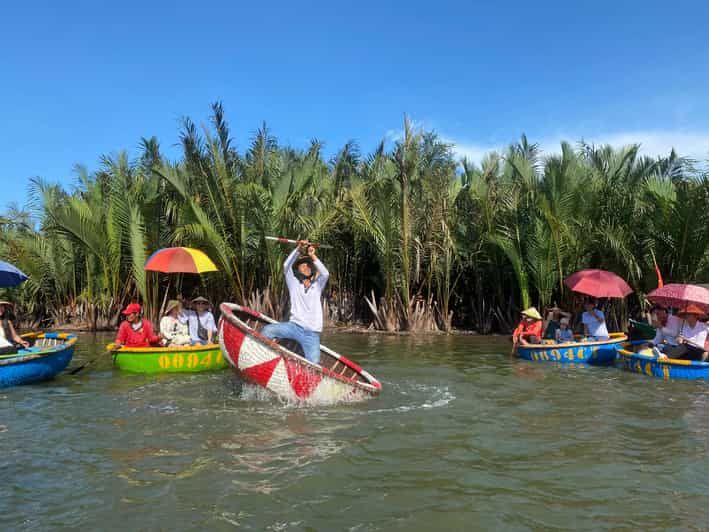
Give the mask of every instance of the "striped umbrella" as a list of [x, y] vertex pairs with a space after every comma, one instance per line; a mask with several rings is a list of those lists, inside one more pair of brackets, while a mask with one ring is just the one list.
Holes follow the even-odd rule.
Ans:
[[144, 266], [144, 270], [161, 272], [166, 273], [192, 273], [199, 274], [212, 271], [218, 271], [217, 267], [205, 253], [197, 249], [185, 247], [171, 247], [161, 249], [153, 253], [147, 260]]

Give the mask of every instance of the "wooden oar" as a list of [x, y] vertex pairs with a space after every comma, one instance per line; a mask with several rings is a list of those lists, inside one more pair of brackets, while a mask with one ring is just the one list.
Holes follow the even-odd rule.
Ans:
[[68, 372], [70, 375], [74, 375], [78, 373], [84, 369], [88, 366], [92, 364], [107, 353], [115, 353], [121, 347], [114, 344], [109, 344], [106, 349], [97, 356], [81, 365], [73, 369]]
[[[265, 239], [278, 242], [292, 244], [297, 245], [298, 241], [296, 240], [279, 237], [266, 236]], [[313, 243], [308, 241], [308, 244], [315, 247], [319, 247], [325, 249], [330, 249], [333, 247], [330, 245]]]

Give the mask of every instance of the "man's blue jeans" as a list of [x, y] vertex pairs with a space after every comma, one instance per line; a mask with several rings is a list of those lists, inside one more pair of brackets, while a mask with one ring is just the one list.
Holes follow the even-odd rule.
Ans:
[[268, 324], [260, 331], [262, 335], [270, 339], [278, 338], [285, 339], [290, 339], [298, 342], [301, 346], [308, 361], [319, 364], [320, 358], [320, 333], [307, 330], [292, 321]]

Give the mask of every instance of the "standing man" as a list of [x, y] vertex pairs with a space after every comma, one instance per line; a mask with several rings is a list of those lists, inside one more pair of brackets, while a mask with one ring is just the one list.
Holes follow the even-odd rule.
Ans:
[[[329, 274], [328, 270], [315, 254], [315, 247], [304, 240], [299, 240], [298, 245], [283, 263], [284, 274], [290, 297], [290, 321], [276, 323], [267, 325], [261, 330], [261, 334], [270, 339], [279, 338], [295, 340], [300, 344], [307, 360], [315, 364], [319, 364], [320, 358], [320, 336], [323, 326], [321, 295], [328, 280]], [[307, 249], [307, 256], [297, 258], [302, 249]]]

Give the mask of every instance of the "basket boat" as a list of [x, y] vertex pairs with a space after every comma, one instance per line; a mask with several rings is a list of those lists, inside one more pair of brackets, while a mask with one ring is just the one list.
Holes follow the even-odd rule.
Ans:
[[582, 363], [594, 365], [603, 365], [613, 363], [617, 356], [617, 352], [627, 340], [627, 336], [622, 333], [611, 333], [609, 340], [568, 343], [532, 344], [517, 347], [517, 353], [520, 358], [540, 362], [573, 363]]
[[322, 345], [320, 364], [314, 364], [305, 359], [298, 343], [286, 340], [275, 341], [262, 336], [259, 332], [263, 325], [275, 322], [271, 318], [251, 309], [230, 303], [221, 303], [220, 308], [222, 315], [219, 322], [220, 342], [224, 356], [244, 380], [263, 387], [284, 400], [320, 403], [331, 403], [343, 401], [362, 401], [378, 395], [382, 385], [371, 375], [352, 361]]
[[631, 338], [636, 337], [639, 339], [646, 339], [650, 340], [654, 338], [656, 334], [656, 328], [651, 325], [650, 324], [631, 319], [629, 321], [631, 329], [635, 334], [631, 334]]
[[121, 370], [136, 373], [192, 373], [225, 369], [229, 365], [224, 359], [218, 344], [186, 346], [150, 347], [122, 347], [116, 351], [113, 344], [109, 344], [106, 349], [114, 352], [113, 357], [114, 364]]
[[625, 370], [650, 376], [665, 379], [686, 379], [690, 380], [699, 379], [705, 379], [709, 378], [709, 362], [694, 361], [688, 360], [665, 358], [661, 359], [654, 355], [647, 355], [639, 353], [634, 353], [625, 349], [621, 349], [618, 353], [621, 362]]
[[47, 332], [45, 333], [31, 333], [22, 335], [23, 338], [35, 342], [32, 347], [25, 349], [20, 349], [17, 354], [0, 356], [0, 388], [35, 383], [52, 379], [67, 367], [73, 357], [74, 347], [78, 339], [76, 335], [65, 333]]

